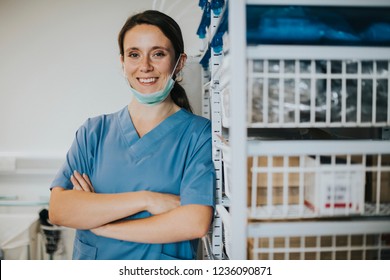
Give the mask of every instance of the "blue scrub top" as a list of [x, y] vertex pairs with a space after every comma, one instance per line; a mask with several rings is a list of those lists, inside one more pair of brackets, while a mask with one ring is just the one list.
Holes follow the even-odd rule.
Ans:
[[[137, 134], [126, 106], [117, 113], [100, 116], [88, 119], [78, 130], [72, 145], [67, 154], [65, 162], [52, 183], [51, 187], [59, 186], [68, 189], [73, 188], [70, 178], [74, 170], [88, 174], [94, 187], [96, 193], [116, 193], [146, 190], [180, 195], [181, 205], [196, 204], [214, 206], [215, 178], [214, 166], [212, 160], [211, 131], [210, 121], [202, 117], [190, 113], [183, 108], [163, 121], [155, 128], [141, 138]], [[192, 259], [196, 257], [196, 240], [164, 244], [147, 244], [131, 242], [97, 236], [88, 230], [77, 230], [74, 245], [73, 259], [112, 259], [116, 260], [125, 259]], [[148, 217], [150, 213], [143, 211], [127, 218], [134, 219]]]

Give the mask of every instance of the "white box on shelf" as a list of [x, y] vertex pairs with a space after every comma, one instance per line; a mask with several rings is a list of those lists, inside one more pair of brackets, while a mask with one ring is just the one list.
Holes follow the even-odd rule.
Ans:
[[364, 214], [364, 195], [365, 177], [364, 166], [361, 164], [352, 164], [348, 165], [338, 164], [321, 164], [317, 161], [313, 159], [306, 162], [306, 166], [314, 167], [313, 172], [308, 172], [305, 176], [304, 196], [306, 206], [322, 216], [330, 215], [357, 214]]

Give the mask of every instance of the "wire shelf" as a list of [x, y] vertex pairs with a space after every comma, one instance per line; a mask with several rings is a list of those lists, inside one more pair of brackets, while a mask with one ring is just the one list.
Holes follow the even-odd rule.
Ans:
[[[248, 216], [249, 220], [275, 219], [292, 219], [326, 217], [367, 216], [390, 216], [390, 141], [357, 140], [349, 141], [259, 141], [252, 140], [247, 143], [248, 154], [247, 161], [248, 168], [247, 179], [247, 196]], [[224, 190], [227, 197], [231, 197], [230, 180], [230, 167], [231, 161], [229, 147], [225, 144], [222, 148], [223, 154], [224, 178]]]
[[[339, 57], [331, 58], [319, 54], [334, 53], [323, 47], [307, 47], [303, 50], [307, 53], [314, 53], [306, 58], [302, 58], [302, 47], [299, 58], [294, 56], [290, 48], [274, 46], [271, 53], [270, 47], [252, 48], [247, 63], [247, 126], [251, 128], [286, 128], [313, 127], [320, 128], [351, 127], [383, 127], [390, 126], [390, 62], [388, 58], [390, 54], [389, 49], [380, 49], [376, 52], [372, 51], [367, 53], [379, 53], [376, 58], [362, 56], [367, 48], [356, 48], [344, 47], [339, 49], [338, 53], [344, 53], [348, 59]], [[221, 77], [222, 118], [224, 127], [230, 127], [230, 114], [228, 106], [230, 95], [230, 81]], [[229, 62], [222, 66], [222, 68], [229, 68]]]
[[[319, 215], [310, 208], [304, 205], [273, 205], [270, 207], [253, 207], [248, 208], [248, 215], [252, 220], [261, 219], [268, 219], [268, 218], [284, 220], [285, 219], [290, 219], [315, 218]], [[390, 203], [385, 203], [379, 204], [379, 208], [375, 203], [364, 203], [364, 216], [390, 216]], [[344, 208], [344, 216], [359, 216], [356, 214], [352, 214]], [[343, 213], [339, 212], [337, 216], [342, 217]], [[323, 218], [327, 215], [322, 215]], [[328, 215], [330, 217], [334, 215]]]
[[384, 223], [380, 221], [350, 221], [347, 223], [341, 221], [325, 222], [302, 222], [260, 223], [250, 224], [248, 232], [248, 259], [277, 260], [289, 259], [300, 260], [316, 260], [361, 259], [370, 260], [389, 259], [390, 255], [390, 222]]

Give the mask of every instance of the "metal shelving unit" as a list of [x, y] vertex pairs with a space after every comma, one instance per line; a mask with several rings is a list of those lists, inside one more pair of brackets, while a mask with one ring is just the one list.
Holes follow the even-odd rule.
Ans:
[[[390, 248], [390, 141], [379, 139], [353, 139], [299, 140], [251, 139], [248, 134], [249, 129], [322, 129], [369, 128], [387, 130], [390, 123], [390, 46], [330, 45], [296, 44], [265, 44], [247, 45], [247, 5], [267, 7], [325, 7], [351, 9], [358, 7], [390, 9], [389, 1], [377, 0], [367, 3], [361, 0], [343, 1], [300, 0], [282, 1], [248, 0], [244, 1], [228, 1], [226, 13], [230, 10], [235, 12], [223, 15], [228, 17], [228, 33], [222, 54], [210, 57], [210, 118], [220, 130], [213, 129], [216, 167], [220, 173], [216, 216], [217, 230], [210, 233], [209, 241], [215, 246], [212, 253], [217, 252], [218, 258], [246, 259], [389, 259]], [[209, 33], [214, 34], [217, 27], [213, 26]]]
[[[216, 72], [220, 65], [223, 55], [222, 53], [216, 51], [209, 46], [209, 48], [205, 55], [210, 56], [205, 59], [208, 66], [203, 68], [202, 83], [203, 81], [203, 94], [202, 98], [203, 116], [212, 120], [212, 125], [213, 159], [216, 172], [216, 204], [222, 203], [222, 193], [223, 189], [222, 182], [222, 172], [221, 149], [219, 148], [221, 143], [221, 138], [219, 137], [222, 133], [221, 111], [220, 107], [219, 76]], [[215, 214], [212, 227], [211, 227], [209, 235], [203, 238], [204, 250], [207, 256], [206, 258], [217, 259], [223, 259], [222, 232], [222, 220], [216, 212]], [[208, 6], [203, 8], [205, 13], [209, 13], [210, 23], [208, 30], [210, 34], [214, 34], [217, 30], [220, 19], [220, 15], [215, 13], [210, 8], [210, 3], [207, 3]]]

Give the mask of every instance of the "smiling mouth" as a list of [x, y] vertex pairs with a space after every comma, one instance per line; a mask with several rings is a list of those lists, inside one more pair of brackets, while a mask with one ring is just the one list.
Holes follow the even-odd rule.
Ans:
[[138, 81], [142, 84], [152, 84], [156, 82], [157, 80], [157, 78], [138, 78]]

